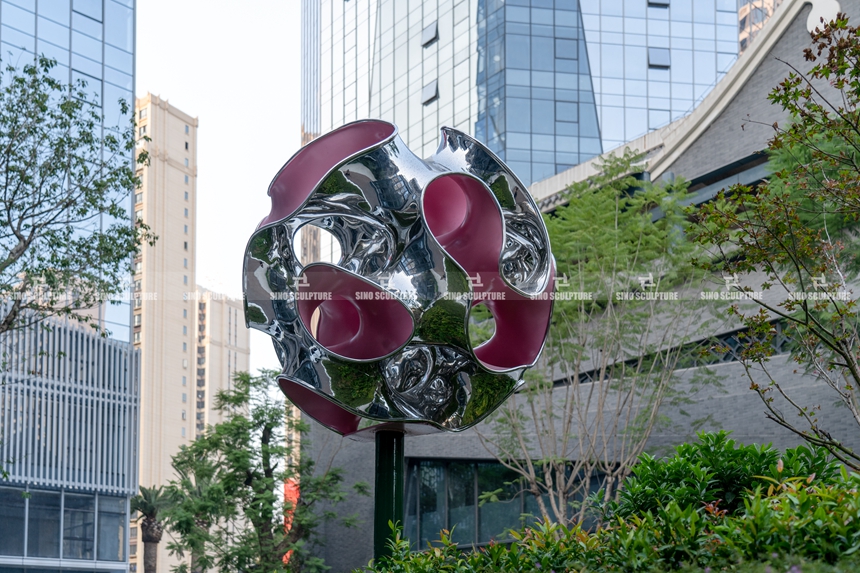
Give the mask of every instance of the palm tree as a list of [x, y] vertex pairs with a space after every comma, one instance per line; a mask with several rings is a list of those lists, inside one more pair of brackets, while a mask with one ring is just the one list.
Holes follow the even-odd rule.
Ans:
[[144, 546], [144, 573], [156, 573], [158, 544], [161, 540], [164, 530], [164, 522], [158, 519], [159, 512], [167, 509], [170, 505], [170, 497], [159, 487], [148, 488], [141, 485], [139, 495], [131, 499], [131, 510], [139, 512], [142, 518], [140, 522], [141, 536]]

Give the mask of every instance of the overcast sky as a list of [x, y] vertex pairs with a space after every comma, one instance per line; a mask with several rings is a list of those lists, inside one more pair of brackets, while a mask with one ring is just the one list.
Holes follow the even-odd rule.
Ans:
[[[241, 267], [245, 244], [258, 223], [269, 211], [267, 188], [275, 173], [300, 146], [300, 0], [161, 0], [145, 0], [137, 3], [137, 54], [136, 87], [138, 98], [150, 91], [199, 120], [198, 145], [197, 280], [203, 287], [241, 297]], [[251, 369], [279, 366], [268, 336], [251, 331]]]

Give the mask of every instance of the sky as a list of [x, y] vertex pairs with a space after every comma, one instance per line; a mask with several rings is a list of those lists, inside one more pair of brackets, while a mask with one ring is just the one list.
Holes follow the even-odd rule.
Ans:
[[[169, 101], [174, 106], [199, 119], [198, 137], [197, 226], [197, 281], [201, 286], [236, 297], [242, 296], [241, 270], [245, 245], [261, 219], [269, 212], [268, 183], [300, 145], [300, 0], [172, 0], [144, 0], [137, 3], [136, 89], [138, 98], [150, 92]], [[269, 337], [252, 329], [251, 334], [251, 372], [263, 367], [280, 368]]]

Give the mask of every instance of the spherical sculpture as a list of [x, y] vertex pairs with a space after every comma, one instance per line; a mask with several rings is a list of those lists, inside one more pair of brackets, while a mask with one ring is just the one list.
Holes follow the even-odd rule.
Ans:
[[[401, 141], [394, 124], [368, 119], [348, 124], [307, 144], [287, 162], [269, 186], [272, 208], [250, 240], [243, 260], [246, 324], [271, 336], [283, 367], [280, 388], [303, 412], [338, 433], [360, 438], [382, 428], [414, 433], [465, 429], [481, 421], [516, 390], [526, 369], [534, 365], [545, 342], [551, 314], [554, 270], [546, 228], [535, 203], [516, 176], [487, 147], [457, 130], [442, 127], [442, 142], [435, 155], [422, 161]], [[301, 264], [299, 230], [307, 224], [327, 230], [338, 241], [342, 255], [338, 262]], [[469, 341], [470, 315], [476, 304], [484, 304], [494, 317], [495, 331], [489, 340], [473, 348]]]

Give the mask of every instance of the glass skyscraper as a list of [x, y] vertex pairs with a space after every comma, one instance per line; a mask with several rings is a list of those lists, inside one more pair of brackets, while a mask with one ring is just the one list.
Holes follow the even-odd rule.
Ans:
[[[33, 61], [36, 55], [44, 55], [58, 61], [53, 71], [57, 78], [68, 83], [82, 80], [87, 83], [86, 89], [102, 107], [104, 122], [102, 129], [107, 130], [128, 127], [131, 116], [121, 114], [118, 102], [122, 98], [129, 106], [132, 113], [134, 105], [134, 63], [135, 45], [134, 28], [135, 0], [1, 0], [0, 5], [0, 60], [3, 66], [10, 65], [21, 67]], [[131, 316], [129, 301], [123, 301], [119, 304], [105, 304], [100, 311], [104, 326], [111, 332], [113, 338], [128, 341]], [[124, 206], [131, 222], [131, 196]], [[111, 224], [106, 214], [100, 224], [105, 227]]]
[[597, 0], [581, 3], [576, 0], [302, 0], [303, 54], [302, 114], [303, 142], [350, 121], [373, 116], [396, 123], [405, 141], [424, 156], [432, 154], [438, 143], [438, 127], [453, 126], [487, 143], [528, 184], [561, 171], [685, 115], [702, 99], [733, 63], [738, 53], [738, 0]]

